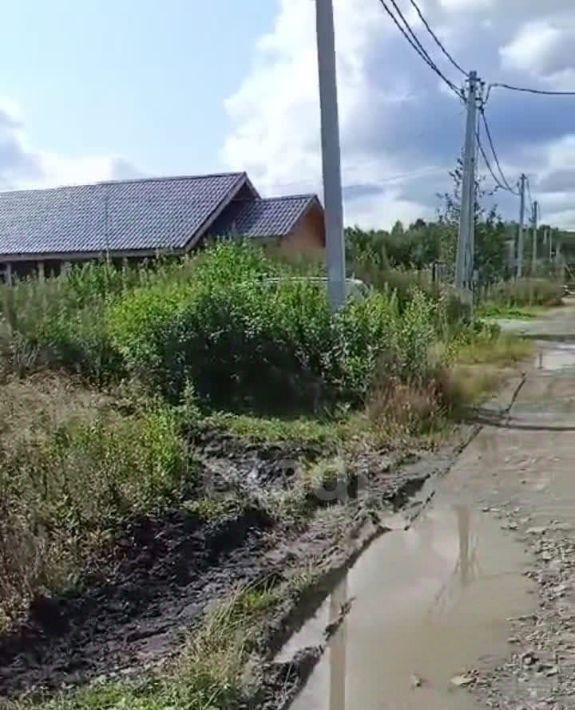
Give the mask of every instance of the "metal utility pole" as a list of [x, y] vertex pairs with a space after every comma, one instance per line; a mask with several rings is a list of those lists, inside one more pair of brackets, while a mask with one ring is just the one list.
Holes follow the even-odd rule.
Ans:
[[467, 114], [461, 195], [461, 203], [456, 264], [456, 287], [464, 301], [472, 301], [472, 286], [474, 266], [474, 234], [475, 212], [476, 162], [476, 132], [477, 110], [477, 92], [478, 80], [476, 71], [472, 71], [469, 75], [467, 101]]
[[536, 272], [538, 251], [538, 218], [539, 206], [537, 201], [534, 201], [533, 205], [532, 222], [532, 269], [531, 267], [532, 276], [535, 276]]
[[520, 214], [519, 219], [518, 242], [516, 277], [521, 278], [523, 274], [524, 239], [525, 233], [525, 219], [526, 185], [527, 178], [525, 174], [522, 174], [520, 178]]
[[346, 277], [341, 166], [336, 65], [334, 17], [333, 10], [333, 0], [316, 0], [317, 41], [321, 114], [322, 159], [323, 173], [329, 295], [332, 310], [336, 311], [346, 303]]

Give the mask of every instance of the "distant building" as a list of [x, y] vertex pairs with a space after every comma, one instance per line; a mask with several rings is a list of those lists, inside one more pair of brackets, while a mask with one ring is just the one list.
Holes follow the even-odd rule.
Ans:
[[319, 250], [325, 246], [324, 215], [322, 205], [315, 195], [290, 196], [267, 199], [261, 197], [244, 172], [217, 175], [142, 179], [40, 190], [0, 192], [0, 271], [8, 281], [15, 274], [24, 276], [31, 273], [58, 274], [63, 264], [105, 258], [120, 262], [154, 258], [161, 254], [181, 255], [190, 252], [211, 237], [262, 239], [276, 241], [282, 249], [296, 251]]

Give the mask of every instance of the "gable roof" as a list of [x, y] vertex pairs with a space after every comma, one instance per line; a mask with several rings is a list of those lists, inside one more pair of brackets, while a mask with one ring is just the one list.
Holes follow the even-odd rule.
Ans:
[[165, 250], [183, 250], [199, 239], [214, 220], [236, 195], [245, 190], [254, 198], [259, 197], [245, 173], [231, 173], [217, 175], [131, 180], [43, 190], [16, 191], [0, 193], [0, 255], [9, 256], [25, 255], [113, 253]]
[[210, 230], [215, 236], [232, 233], [247, 237], [285, 236], [290, 234], [303, 214], [314, 204], [320, 205], [316, 195], [297, 195], [266, 199], [259, 199], [251, 201], [239, 201], [232, 203]]

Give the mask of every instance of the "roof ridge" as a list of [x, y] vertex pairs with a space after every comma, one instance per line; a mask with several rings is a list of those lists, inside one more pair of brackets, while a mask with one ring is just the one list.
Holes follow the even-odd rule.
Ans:
[[186, 175], [162, 176], [135, 178], [112, 180], [100, 181], [92, 184], [98, 185], [125, 184], [151, 182], [164, 182], [182, 180], [192, 180], [213, 178], [226, 177], [235, 177], [239, 178], [247, 175], [246, 171], [231, 171], [229, 172], [212, 173], [204, 174]]
[[259, 197], [255, 199], [237, 200], [241, 202], [245, 201], [251, 203], [249, 204], [255, 203], [275, 201], [283, 200], [284, 201], [290, 200], [305, 199], [318, 199], [317, 194], [313, 193], [301, 193], [303, 194], [287, 195], [281, 196], [263, 197]]
[[96, 182], [53, 186], [49, 187], [38, 187], [19, 189], [8, 189], [0, 190], [0, 195], [5, 194], [19, 194], [66, 190], [77, 188], [85, 188], [111, 185], [132, 184], [154, 182], [165, 182], [181, 180], [194, 180], [225, 177], [237, 177], [235, 178], [247, 177], [247, 173], [243, 170], [238, 172], [227, 172], [207, 174], [169, 176], [161, 177], [162, 176], [100, 181]]
[[317, 197], [316, 193], [300, 193], [298, 194], [282, 195], [271, 197], [259, 198], [262, 200], [288, 200], [292, 199], [315, 198]]

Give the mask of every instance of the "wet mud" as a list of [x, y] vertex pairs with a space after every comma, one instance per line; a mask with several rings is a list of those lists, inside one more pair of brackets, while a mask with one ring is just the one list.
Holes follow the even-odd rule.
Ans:
[[[239, 585], [274, 578], [281, 582], [285, 571], [308, 567], [310, 557], [324, 560], [325, 583], [347, 565], [364, 545], [361, 530], [371, 526], [367, 541], [384, 531], [374, 510], [380, 508], [390, 511], [404, 509], [429, 478], [444, 473], [457, 455], [459, 443], [435, 454], [367, 452], [354, 459], [356, 494], [336, 501], [318, 517], [311, 516], [304, 529], [291, 529], [281, 520], [272, 518], [253, 491], [287, 490], [294, 485], [293, 469], [302, 462], [319, 459], [322, 450], [300, 444], [248, 445], [218, 432], [197, 443], [201, 456], [200, 486], [212, 495], [233, 493], [245, 503], [242, 509], [210, 523], [184, 510], [174, 510], [159, 517], [134, 521], [105, 556], [90, 564], [73, 592], [59, 596], [35, 598], [23, 623], [0, 639], [0, 700], [79, 686], [95, 679], [123, 679], [153, 670], [180, 650], [184, 635], [194, 628], [208, 605], [226, 596]], [[268, 636], [269, 648], [277, 646], [315, 610], [327, 592], [325, 587], [311, 591], [301, 609], [287, 609]], [[283, 678], [281, 668], [271, 665], [269, 675], [271, 704], [275, 701], [272, 678]], [[297, 688], [308, 672], [292, 683]]]

